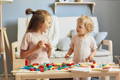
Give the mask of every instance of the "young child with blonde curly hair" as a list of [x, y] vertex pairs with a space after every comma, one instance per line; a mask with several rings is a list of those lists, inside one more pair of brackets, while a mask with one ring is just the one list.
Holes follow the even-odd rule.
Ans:
[[[76, 35], [72, 37], [72, 39], [69, 51], [68, 52], [65, 56], [65, 58], [69, 58], [72, 53], [74, 53], [73, 61], [76, 65], [77, 64], [81, 62], [92, 61], [94, 56], [95, 56], [97, 47], [96, 44], [96, 43], [93, 37], [88, 34], [93, 31], [94, 26], [92, 21], [90, 17], [86, 16], [82, 16], [78, 18], [77, 21], [77, 25], [76, 29], [77, 33]], [[90, 80], [90, 78], [75, 78], [75, 80]]]

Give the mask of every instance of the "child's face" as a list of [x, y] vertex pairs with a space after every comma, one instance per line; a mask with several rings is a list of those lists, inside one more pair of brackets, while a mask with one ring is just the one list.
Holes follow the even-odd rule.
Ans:
[[51, 27], [51, 17], [49, 16], [47, 16], [45, 23], [43, 23], [41, 28], [41, 32], [46, 32], [48, 29], [49, 28]]
[[87, 32], [86, 28], [85, 27], [84, 23], [77, 22], [77, 26], [76, 30], [78, 35], [80, 36], [84, 36]]

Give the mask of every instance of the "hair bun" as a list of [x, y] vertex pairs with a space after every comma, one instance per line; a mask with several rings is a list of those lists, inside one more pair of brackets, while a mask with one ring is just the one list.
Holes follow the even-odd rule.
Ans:
[[31, 8], [27, 8], [29, 9], [26, 9], [25, 13], [28, 15], [31, 14], [35, 13], [34, 12]]

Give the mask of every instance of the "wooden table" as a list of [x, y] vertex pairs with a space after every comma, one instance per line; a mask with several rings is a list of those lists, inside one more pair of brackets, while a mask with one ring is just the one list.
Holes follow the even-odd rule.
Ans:
[[111, 76], [115, 76], [115, 80], [120, 80], [120, 71], [111, 71], [105, 72], [99, 71], [85, 72], [76, 72], [62, 71], [47, 71], [43, 72], [35, 71], [27, 71], [15, 70], [11, 72], [14, 74], [12, 75], [14, 75], [16, 80], [31, 79], [46, 78], [67, 78], [82, 77], [100, 77]]

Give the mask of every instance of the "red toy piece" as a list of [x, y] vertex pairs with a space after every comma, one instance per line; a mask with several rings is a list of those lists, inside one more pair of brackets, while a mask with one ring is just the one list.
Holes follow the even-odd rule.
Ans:
[[39, 67], [40, 71], [43, 72], [44, 72], [44, 66], [42, 65], [40, 66]]
[[37, 63], [35, 63], [31, 65], [35, 66], [38, 66], [40, 64]]
[[71, 65], [74, 65], [74, 63], [71, 63]]
[[29, 66], [29, 60], [26, 59], [25, 62], [25, 66]]
[[40, 71], [43, 72], [44, 72], [44, 68], [40, 68]]
[[41, 64], [39, 67], [40, 70], [40, 68], [44, 68], [43, 64], [42, 66]]
[[93, 65], [91, 65], [91, 68], [95, 68], [95, 66]]
[[93, 60], [93, 64], [96, 64], [96, 62], [97, 61]]
[[51, 64], [52, 66], [56, 66], [56, 64], [52, 63]]
[[68, 70], [70, 68], [64, 68], [64, 70]]
[[67, 66], [71, 66], [71, 64], [67, 64]]
[[52, 68], [52, 70], [55, 70], [55, 68]]
[[47, 67], [51, 65], [50, 64], [46, 64]]
[[32, 68], [28, 70], [32, 71], [36, 71], [35, 70], [34, 68]]
[[74, 65], [74, 63], [73, 63], [70, 63], [65, 65], [70, 66]]

